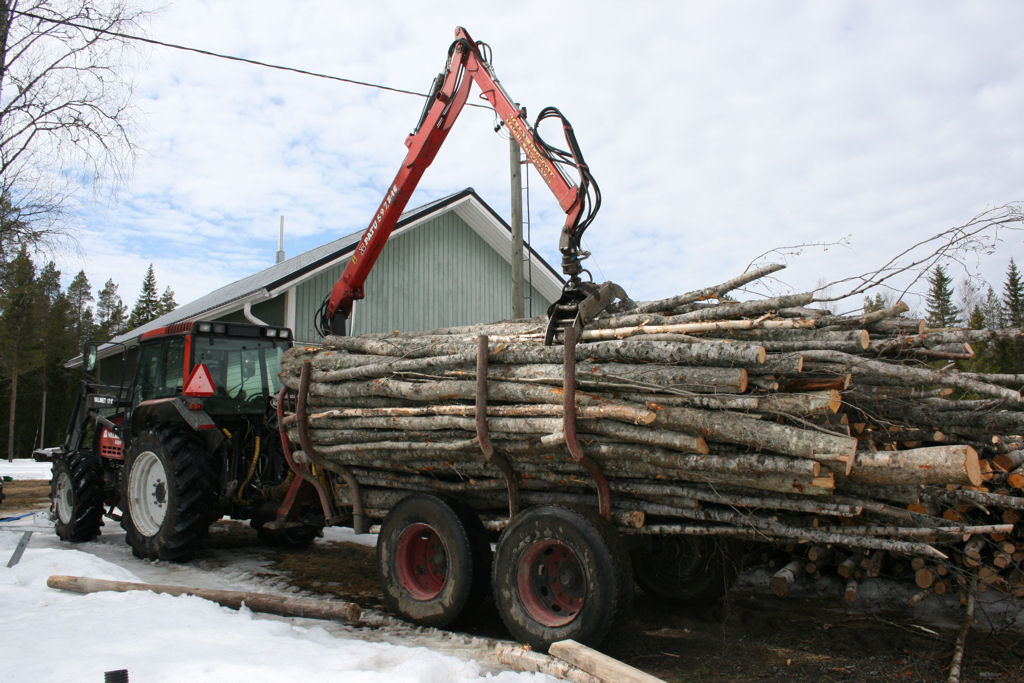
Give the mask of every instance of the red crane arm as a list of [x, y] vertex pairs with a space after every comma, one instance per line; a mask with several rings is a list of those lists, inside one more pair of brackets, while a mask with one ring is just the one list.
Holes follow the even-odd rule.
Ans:
[[[355, 250], [345, 270], [334, 286], [321, 312], [320, 328], [323, 334], [344, 334], [345, 321], [351, 313], [354, 300], [363, 298], [365, 281], [427, 167], [431, 164], [466, 102], [471, 86], [475, 82], [546, 183], [567, 215], [560, 245], [563, 255], [563, 268], [576, 282], [581, 271], [579, 250], [580, 218], [584, 208], [587, 179], [578, 186], [566, 177], [536, 133], [525, 120], [525, 111], [515, 104], [501, 86], [478, 45], [463, 28], [457, 27], [455, 40], [450, 48], [445, 70], [436, 77], [417, 128], [406, 139], [407, 155]], [[567, 122], [563, 119], [563, 125], [572, 151], [563, 154], [586, 173], [586, 168]]]

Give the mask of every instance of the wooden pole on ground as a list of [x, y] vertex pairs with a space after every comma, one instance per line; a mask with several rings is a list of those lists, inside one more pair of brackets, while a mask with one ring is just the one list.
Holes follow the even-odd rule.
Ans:
[[132, 591], [147, 591], [172, 595], [192, 595], [238, 610], [244, 605], [254, 611], [288, 616], [336, 620], [348, 623], [359, 622], [361, 610], [358, 605], [341, 601], [276, 595], [256, 592], [207, 589], [192, 587], [129, 582], [61, 575], [51, 575], [46, 582], [49, 587], [84, 594], [105, 591], [125, 592]]

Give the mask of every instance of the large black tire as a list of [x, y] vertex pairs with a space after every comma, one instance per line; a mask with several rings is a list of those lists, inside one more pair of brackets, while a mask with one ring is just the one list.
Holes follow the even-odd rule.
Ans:
[[572, 509], [556, 506], [540, 506], [529, 509], [515, 518], [499, 539], [494, 559], [493, 590], [499, 613], [512, 636], [537, 650], [546, 651], [551, 643], [567, 638], [596, 647], [613, 630], [622, 625], [632, 604], [633, 588], [628, 556], [613, 529], [599, 517]]
[[642, 543], [633, 550], [633, 563], [636, 580], [645, 593], [656, 598], [685, 604], [702, 605], [714, 603], [724, 597], [738, 576], [743, 560], [732, 542], [701, 536], [655, 536], [644, 538]]
[[169, 425], [143, 432], [133, 442], [125, 461], [121, 495], [122, 525], [126, 532], [126, 540], [138, 558], [186, 561], [194, 557], [213, 517], [216, 497], [208, 454], [189, 429], [180, 425]]
[[71, 542], [82, 542], [94, 540], [100, 533], [104, 501], [102, 467], [90, 454], [75, 451], [60, 457], [53, 461], [50, 492], [51, 508], [51, 517], [54, 522], [57, 535], [63, 540]]
[[390, 611], [418, 624], [437, 627], [449, 626], [467, 614], [469, 609], [477, 607], [486, 593], [490, 561], [490, 549], [479, 520], [470, 511], [432, 495], [417, 494], [405, 498], [391, 510], [381, 527], [376, 550], [378, 572], [385, 604]]

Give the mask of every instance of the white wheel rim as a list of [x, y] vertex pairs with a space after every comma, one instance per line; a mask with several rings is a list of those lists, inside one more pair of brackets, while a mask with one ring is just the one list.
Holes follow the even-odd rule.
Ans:
[[59, 520], [65, 524], [69, 524], [73, 519], [73, 498], [72, 491], [73, 489], [69, 474], [61, 471], [58, 476], [54, 500], [57, 515]]
[[137, 531], [147, 537], [156, 536], [166, 517], [169, 493], [165, 469], [157, 455], [151, 451], [145, 451], [138, 456], [134, 462], [129, 476], [128, 489], [129, 499], [128, 503], [133, 524]]

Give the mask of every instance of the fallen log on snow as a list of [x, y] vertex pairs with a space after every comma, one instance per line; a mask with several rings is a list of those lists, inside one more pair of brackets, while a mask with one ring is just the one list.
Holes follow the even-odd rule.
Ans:
[[46, 582], [49, 587], [66, 591], [85, 594], [96, 592], [111, 591], [117, 592], [144, 591], [175, 596], [190, 595], [202, 598], [236, 610], [244, 606], [255, 611], [287, 616], [335, 620], [347, 623], [359, 622], [361, 610], [358, 605], [341, 601], [278, 595], [246, 591], [235, 591], [182, 586], [118, 581], [62, 575], [51, 575]]

